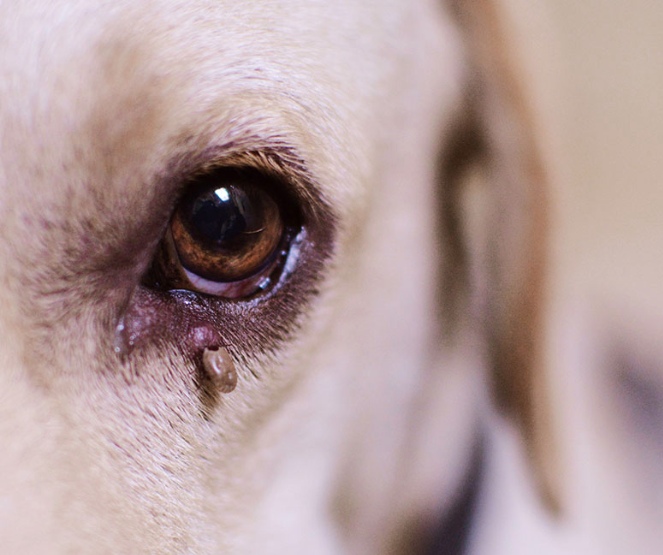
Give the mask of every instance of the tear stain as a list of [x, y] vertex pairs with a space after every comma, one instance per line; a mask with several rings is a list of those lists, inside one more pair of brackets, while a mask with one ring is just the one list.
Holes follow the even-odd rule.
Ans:
[[216, 389], [223, 393], [229, 393], [233, 391], [237, 384], [237, 374], [234, 363], [227, 349], [223, 347], [210, 347], [204, 349], [202, 358], [204, 370]]

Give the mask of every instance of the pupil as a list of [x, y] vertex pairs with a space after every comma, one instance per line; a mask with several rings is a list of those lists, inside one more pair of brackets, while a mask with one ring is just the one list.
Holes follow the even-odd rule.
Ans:
[[248, 230], [250, 215], [248, 197], [238, 188], [224, 187], [200, 196], [194, 202], [192, 207], [191, 222], [194, 228], [205, 238], [217, 243], [227, 242], [236, 238]]

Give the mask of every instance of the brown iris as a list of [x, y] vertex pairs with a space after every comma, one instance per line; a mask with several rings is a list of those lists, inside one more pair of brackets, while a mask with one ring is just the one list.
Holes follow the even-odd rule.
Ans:
[[196, 186], [182, 201], [171, 222], [172, 239], [182, 266], [190, 272], [210, 281], [221, 282], [237, 281], [252, 276], [268, 265], [281, 241], [284, 231], [284, 225], [278, 204], [263, 188], [256, 184], [254, 177], [235, 171], [228, 171], [223, 175], [215, 174], [211, 184], [205, 180]]
[[146, 284], [167, 289], [188, 289], [222, 297], [235, 298], [246, 297], [273, 284], [274, 274], [284, 263], [288, 250], [287, 240], [292, 237], [292, 228], [287, 226], [281, 203], [274, 197], [279, 185], [275, 180], [254, 170], [226, 168], [214, 171], [191, 182], [185, 195], [181, 200], [172, 217], [169, 228], [146, 279]]

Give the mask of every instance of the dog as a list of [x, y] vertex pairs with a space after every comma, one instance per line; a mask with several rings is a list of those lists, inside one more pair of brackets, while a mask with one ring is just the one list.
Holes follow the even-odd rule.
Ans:
[[[0, 119], [0, 307], [0, 430], [0, 551], [7, 554], [120, 553], [176, 554], [255, 553], [373, 554], [481, 552], [480, 537], [500, 510], [477, 517], [476, 484], [500, 481], [488, 462], [492, 444], [526, 454], [542, 498], [555, 505], [554, 468], [540, 346], [544, 303], [547, 185], [532, 118], [496, 2], [448, 0], [230, 1], [37, 1], [1, 4]], [[508, 455], [506, 469], [523, 491], [528, 491], [526, 470], [516, 470]]]

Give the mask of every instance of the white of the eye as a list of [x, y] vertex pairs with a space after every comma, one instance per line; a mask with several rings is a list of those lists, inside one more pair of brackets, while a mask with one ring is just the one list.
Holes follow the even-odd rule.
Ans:
[[[263, 273], [240, 280], [231, 282], [217, 282], [205, 279], [198, 275], [189, 271], [182, 266], [183, 272], [193, 287], [197, 290], [204, 293], [221, 297], [230, 298], [236, 298], [248, 296], [260, 289], [266, 288], [271, 282], [269, 276]], [[273, 267], [267, 270], [270, 274], [273, 269]]]

